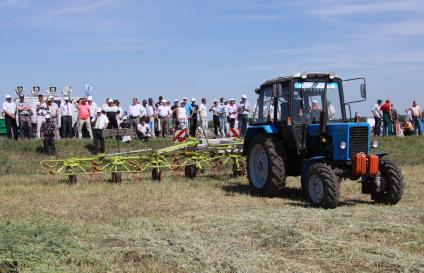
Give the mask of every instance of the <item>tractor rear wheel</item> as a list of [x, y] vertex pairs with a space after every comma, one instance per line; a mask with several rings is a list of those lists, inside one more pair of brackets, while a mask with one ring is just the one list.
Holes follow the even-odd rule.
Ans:
[[316, 163], [310, 167], [306, 176], [305, 183], [305, 188], [307, 196], [309, 201], [313, 206], [320, 207], [327, 209], [332, 208], [336, 208], [339, 196], [339, 187], [340, 185], [337, 177], [334, 172], [328, 164], [322, 163]]
[[253, 138], [249, 146], [247, 156], [247, 172], [251, 193], [255, 195], [274, 196], [279, 194], [285, 185], [286, 175], [285, 169], [286, 171], [285, 151], [281, 143], [276, 139], [259, 134]]
[[399, 166], [395, 163], [391, 161], [382, 159], [380, 162], [380, 169], [381, 183], [385, 186], [384, 191], [372, 194], [372, 198], [376, 203], [380, 203], [393, 205], [398, 203], [401, 199], [404, 192], [404, 177]]

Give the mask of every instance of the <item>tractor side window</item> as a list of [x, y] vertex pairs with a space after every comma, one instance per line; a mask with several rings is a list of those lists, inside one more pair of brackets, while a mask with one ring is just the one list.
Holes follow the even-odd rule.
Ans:
[[263, 88], [260, 92], [260, 95], [256, 105], [254, 105], [254, 122], [257, 123], [263, 123], [268, 122], [273, 120], [273, 116], [274, 108], [272, 104], [273, 97], [272, 96], [272, 87], [265, 87], [267, 88]]
[[277, 120], [281, 121], [286, 122], [288, 117], [288, 111], [289, 103], [288, 105], [289, 99], [289, 88], [288, 84], [284, 86], [282, 86], [280, 87], [278, 100], [278, 105]]
[[263, 120], [266, 122], [272, 122], [274, 117], [274, 111], [273, 100], [272, 91], [273, 91], [272, 87], [269, 87], [264, 90], [264, 95], [263, 114]]

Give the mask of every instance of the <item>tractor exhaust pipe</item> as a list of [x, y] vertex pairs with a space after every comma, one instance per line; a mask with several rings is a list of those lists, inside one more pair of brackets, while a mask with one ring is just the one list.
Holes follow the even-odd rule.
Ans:
[[327, 87], [330, 75], [328, 78], [325, 82], [324, 90], [324, 94], [323, 105], [322, 110], [320, 114], [320, 138], [322, 143], [326, 143], [327, 125], [328, 120], [327, 101]]
[[328, 115], [327, 111], [323, 110], [320, 114], [320, 126], [319, 131], [320, 129], [320, 134], [321, 142], [325, 143], [326, 142], [327, 128]]

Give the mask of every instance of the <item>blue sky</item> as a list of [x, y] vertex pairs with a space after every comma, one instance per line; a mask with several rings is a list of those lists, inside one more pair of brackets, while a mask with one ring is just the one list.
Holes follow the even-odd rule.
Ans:
[[[37, 83], [44, 91], [50, 85], [56, 85], [60, 90], [66, 85], [73, 85], [74, 95], [82, 95], [85, 82], [93, 85], [95, 99], [99, 102], [110, 96], [119, 98], [125, 106], [129, 105], [131, 96], [156, 98], [160, 93], [169, 99], [183, 96], [200, 98], [204, 96], [210, 99], [221, 96], [238, 98], [245, 92], [253, 102], [255, 88], [268, 79], [301, 71], [333, 71], [343, 78], [363, 76], [368, 80], [368, 102], [354, 107], [363, 114], [369, 114], [369, 109], [376, 99], [390, 97], [393, 103], [403, 110], [414, 98], [424, 105], [424, 93], [422, 81], [424, 72], [424, 0], [348, 1], [324, 0], [274, 1], [224, 0], [206, 1], [81, 0], [64, 1], [32, 0], [0, 0], [0, 96], [12, 92], [17, 85], [24, 85], [27, 90]], [[347, 90], [349, 98], [355, 99], [359, 98], [359, 90]]]

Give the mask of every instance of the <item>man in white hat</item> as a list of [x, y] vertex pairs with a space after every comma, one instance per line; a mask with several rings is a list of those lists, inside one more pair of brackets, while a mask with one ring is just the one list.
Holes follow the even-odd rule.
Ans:
[[[96, 110], [96, 114], [92, 120], [91, 119], [93, 126], [93, 139], [94, 153], [98, 153], [99, 152], [104, 153], [105, 151], [105, 144], [103, 134], [103, 129], [106, 129], [108, 126], [109, 120], [105, 113], [101, 108], [97, 108]], [[99, 145], [100, 143], [100, 147], [99, 149]]]
[[69, 97], [65, 97], [64, 102], [60, 104], [61, 122], [62, 134], [63, 138], [71, 138], [73, 137], [72, 128], [72, 121], [73, 115], [75, 111], [75, 108]]
[[114, 129], [118, 128], [118, 124], [117, 117], [119, 109], [118, 108], [114, 103], [114, 101], [112, 98], [108, 98], [106, 102], [107, 103], [103, 105], [102, 109], [105, 113], [109, 121], [108, 124], [108, 129]]
[[241, 97], [241, 101], [238, 106], [238, 113], [239, 125], [238, 127], [240, 131], [240, 135], [241, 137], [245, 137], [248, 125], [248, 118], [250, 110], [250, 105], [247, 100], [247, 97], [244, 93]]
[[16, 106], [15, 102], [12, 101], [12, 97], [10, 95], [6, 95], [5, 98], [5, 102], [3, 103], [2, 112], [5, 119], [6, 126], [7, 130], [7, 137], [10, 139], [14, 138], [13, 139], [17, 140], [18, 138], [17, 126], [16, 117]]
[[55, 144], [56, 130], [56, 126], [52, 120], [50, 114], [46, 114], [45, 116], [45, 120], [42, 124], [40, 128], [40, 137], [43, 142], [45, 154], [50, 155], [55, 155], [56, 153]]

